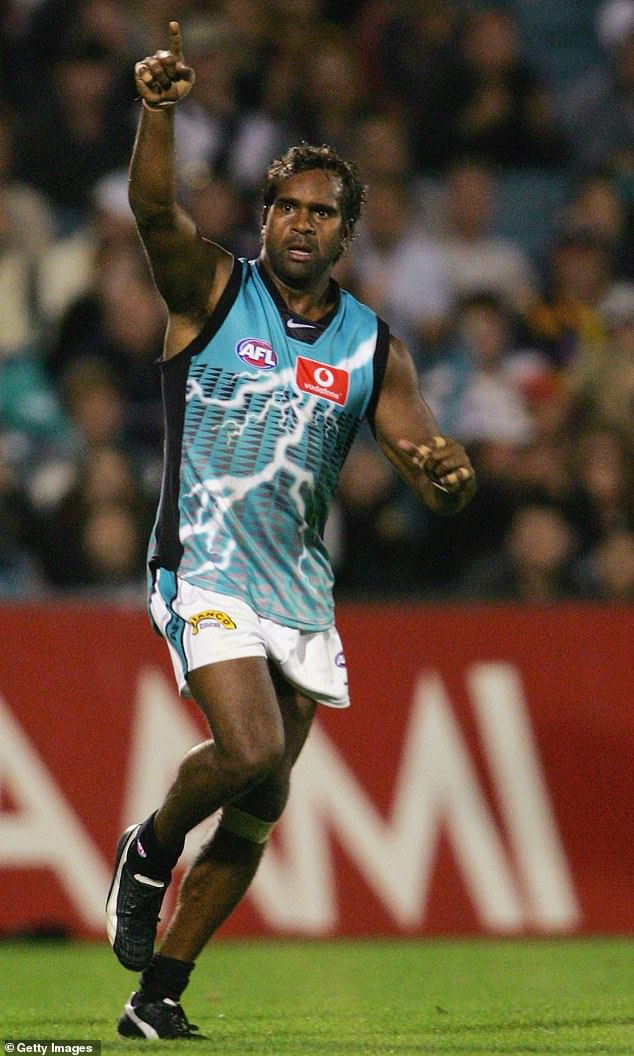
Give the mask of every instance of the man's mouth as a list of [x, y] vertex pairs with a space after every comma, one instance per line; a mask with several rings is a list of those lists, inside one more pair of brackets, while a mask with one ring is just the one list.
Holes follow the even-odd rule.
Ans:
[[312, 254], [312, 249], [308, 246], [303, 244], [295, 243], [288, 246], [287, 251], [290, 258], [297, 261], [304, 261], [310, 258]]

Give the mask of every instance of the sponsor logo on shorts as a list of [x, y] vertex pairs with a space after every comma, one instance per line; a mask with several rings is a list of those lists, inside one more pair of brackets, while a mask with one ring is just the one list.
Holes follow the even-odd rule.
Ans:
[[269, 343], [255, 338], [246, 338], [237, 343], [235, 351], [237, 355], [243, 362], [249, 366], [267, 370], [277, 366], [278, 360], [277, 354]]
[[301, 390], [343, 406], [347, 400], [349, 385], [349, 372], [343, 369], [328, 365], [299, 355], [296, 362], [296, 383]]
[[341, 650], [335, 657], [334, 661], [336, 666], [340, 668], [346, 668], [346, 661], [344, 653]]
[[221, 626], [229, 630], [236, 629], [236, 624], [230, 616], [221, 610], [207, 610], [188, 618], [187, 622], [192, 626], [194, 635], [197, 634], [200, 628], [210, 624], [217, 626]]

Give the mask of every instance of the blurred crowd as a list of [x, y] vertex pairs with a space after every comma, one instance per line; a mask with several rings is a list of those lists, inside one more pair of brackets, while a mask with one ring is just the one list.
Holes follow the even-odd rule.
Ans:
[[167, 22], [180, 20], [186, 58], [197, 72], [196, 88], [175, 117], [181, 199], [204, 235], [249, 258], [259, 253], [260, 183], [269, 161], [299, 140], [332, 144], [359, 164], [369, 188], [366, 210], [350, 252], [337, 266], [337, 279], [386, 319], [414, 354], [423, 392], [444, 431], [468, 445], [480, 487], [472, 505], [457, 519], [434, 518], [410, 496], [363, 427], [346, 464], [327, 530], [340, 597], [486, 598], [545, 603], [565, 598], [634, 601], [634, 0], [359, 0], [7, 0], [0, 13], [0, 599], [80, 592], [135, 602], [143, 597], [145, 549], [160, 486], [162, 435], [158, 368], [166, 313], [152, 284], [127, 201], [127, 171], [138, 114], [132, 71], [135, 62], [167, 44]]

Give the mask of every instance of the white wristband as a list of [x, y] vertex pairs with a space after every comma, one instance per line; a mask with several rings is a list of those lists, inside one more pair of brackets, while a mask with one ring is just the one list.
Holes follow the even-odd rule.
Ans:
[[176, 101], [166, 101], [159, 103], [155, 105], [149, 104], [143, 97], [142, 104], [148, 111], [152, 112], [156, 112], [160, 110], [164, 110], [172, 107], [176, 105]]

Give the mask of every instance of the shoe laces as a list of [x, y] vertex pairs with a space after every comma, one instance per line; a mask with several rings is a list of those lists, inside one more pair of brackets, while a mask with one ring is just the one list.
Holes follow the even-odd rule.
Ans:
[[[150, 1005], [157, 1010], [159, 1022], [153, 1021], [152, 1025], [161, 1031], [161, 1037], [166, 1039], [191, 1038], [198, 1040], [203, 1040], [203, 1036], [195, 1033], [200, 1029], [196, 1024], [190, 1023], [181, 1005], [170, 998], [165, 998]], [[133, 1001], [133, 1005], [139, 1008], [140, 1013], [144, 1004]], [[162, 1033], [167, 1030], [170, 1033]]]
[[[196, 1024], [190, 1023], [181, 1005], [177, 1004], [171, 1007], [167, 1017], [170, 1025], [174, 1027], [177, 1032], [174, 1037], [179, 1037], [190, 1038], [195, 1036], [194, 1032], [198, 1032], [199, 1028]], [[163, 1001], [164, 1006], [168, 1004], [169, 999]]]

